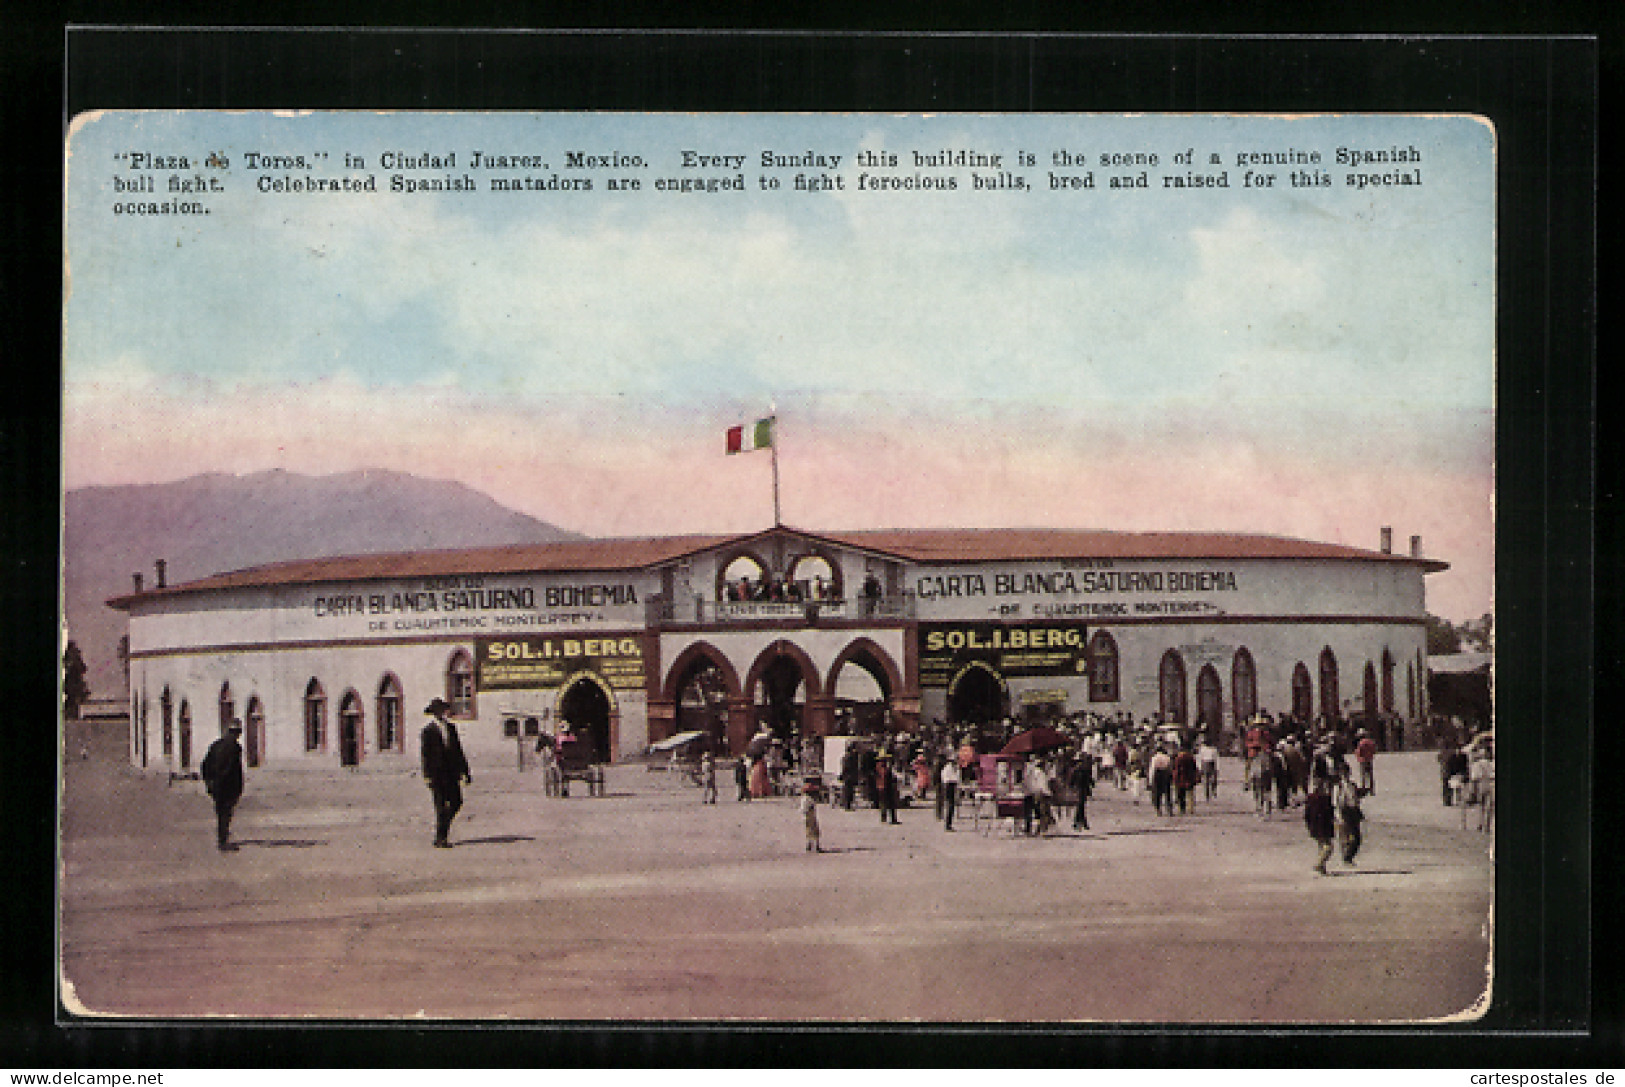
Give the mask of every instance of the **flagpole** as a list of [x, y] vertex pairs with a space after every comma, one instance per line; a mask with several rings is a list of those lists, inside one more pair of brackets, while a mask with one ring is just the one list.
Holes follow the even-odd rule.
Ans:
[[774, 518], [774, 528], [781, 527], [779, 470], [777, 456], [778, 442], [776, 430], [776, 414], [770, 417], [770, 451], [772, 466]]

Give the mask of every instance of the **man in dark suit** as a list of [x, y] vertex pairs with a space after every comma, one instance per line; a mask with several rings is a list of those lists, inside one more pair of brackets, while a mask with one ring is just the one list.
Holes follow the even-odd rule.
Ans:
[[441, 698], [435, 698], [424, 710], [432, 719], [421, 731], [421, 758], [423, 778], [431, 791], [436, 819], [434, 847], [450, 848], [449, 832], [452, 821], [462, 806], [461, 782], [472, 782], [470, 771], [455, 728], [445, 717], [451, 706]]
[[230, 823], [234, 809], [244, 790], [242, 750], [237, 738], [242, 734], [241, 722], [233, 719], [224, 735], [214, 741], [208, 749], [200, 766], [200, 776], [215, 805], [217, 817], [217, 848], [224, 852], [237, 851], [238, 847], [230, 841]]

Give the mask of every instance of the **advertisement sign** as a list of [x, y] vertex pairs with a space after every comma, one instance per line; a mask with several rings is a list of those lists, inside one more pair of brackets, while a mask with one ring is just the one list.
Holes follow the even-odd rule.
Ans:
[[598, 674], [613, 690], [640, 690], [645, 686], [641, 636], [631, 633], [593, 636], [533, 635], [476, 639], [476, 688], [481, 691], [560, 688], [575, 674], [585, 671]]
[[963, 665], [972, 661], [984, 662], [1004, 677], [1080, 676], [1086, 674], [1086, 630], [1083, 624], [1065, 623], [1010, 625], [989, 622], [920, 624], [919, 631], [919, 674], [921, 687], [946, 687]]

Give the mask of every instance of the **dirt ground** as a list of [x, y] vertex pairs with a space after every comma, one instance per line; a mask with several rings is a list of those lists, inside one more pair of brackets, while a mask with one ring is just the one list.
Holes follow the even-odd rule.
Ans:
[[1299, 810], [1260, 818], [1239, 786], [1239, 764], [1224, 762], [1219, 797], [1190, 816], [1167, 818], [1103, 785], [1090, 805], [1091, 831], [1028, 839], [963, 818], [949, 834], [927, 809], [903, 809], [900, 826], [883, 826], [872, 809], [820, 809], [826, 853], [807, 854], [795, 800], [723, 801], [703, 806], [697, 789], [636, 765], [611, 767], [607, 797], [545, 798], [539, 773], [478, 765], [449, 850], [433, 850], [428, 789], [411, 773], [253, 770], [234, 824], [240, 852], [214, 849], [212, 806], [198, 784], [141, 775], [121, 763], [118, 743], [81, 744], [70, 730], [64, 767], [59, 952], [66, 1006], [94, 1016], [387, 1019], [889, 1021], [1278, 1024], [1404, 1022], [1466, 1016], [1488, 995], [1492, 868], [1488, 839], [1441, 802], [1431, 753], [1381, 755], [1359, 864], [1318, 876]]

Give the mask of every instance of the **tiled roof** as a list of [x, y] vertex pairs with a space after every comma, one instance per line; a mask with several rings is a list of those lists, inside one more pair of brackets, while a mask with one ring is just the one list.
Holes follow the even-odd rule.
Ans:
[[1445, 562], [1285, 537], [1226, 533], [1134, 532], [1056, 529], [913, 529], [810, 532], [786, 528], [750, 534], [722, 534], [635, 538], [609, 538], [451, 550], [435, 550], [295, 560], [223, 573], [107, 601], [113, 607], [125, 607], [139, 599], [163, 595], [268, 586], [477, 574], [642, 570], [708, 550], [751, 541], [780, 532], [922, 563], [956, 563], [1083, 558], [1142, 559], [1276, 559], [1371, 560], [1419, 563], [1430, 573], [1449, 568]]
[[1448, 568], [1443, 562], [1280, 536], [1202, 532], [1134, 532], [1058, 529], [904, 529], [824, 533], [818, 534], [834, 542], [880, 551], [917, 562], [985, 562], [989, 561], [1082, 558], [1145, 559], [1256, 559], [1260, 558], [1419, 561], [1431, 571]]

